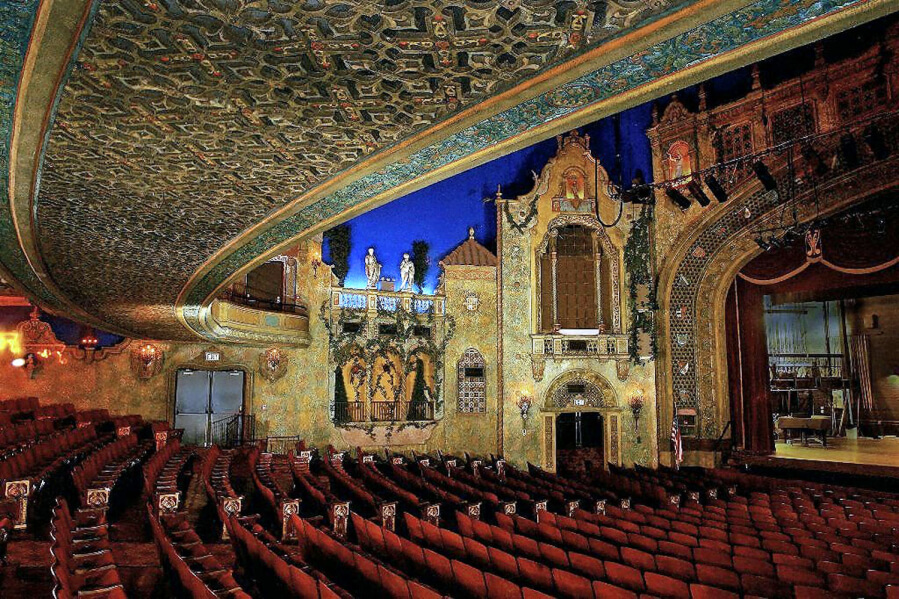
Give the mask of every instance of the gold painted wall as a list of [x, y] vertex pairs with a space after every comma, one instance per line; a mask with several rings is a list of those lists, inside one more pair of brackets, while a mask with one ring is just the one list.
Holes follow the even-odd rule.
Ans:
[[[445, 270], [444, 283], [448, 313], [455, 318], [455, 333], [447, 347], [444, 373], [444, 420], [431, 438], [429, 447], [462, 454], [464, 450], [472, 454], [486, 455], [497, 451], [497, 374], [496, 267], [447, 266]], [[484, 358], [486, 383], [486, 413], [459, 413], [458, 408], [458, 382], [457, 367], [459, 359], [468, 348], [477, 349]], [[463, 305], [468, 292], [478, 294], [478, 306], [476, 310], [469, 310]]]
[[[502, 343], [504, 390], [503, 450], [506, 458], [519, 466], [527, 461], [542, 465], [551, 465], [546, 453], [554, 451], [552, 434], [545, 418], [556, 413], [543, 409], [553, 379], [571, 370], [585, 370], [606, 380], [613, 391], [617, 407], [601, 409], [608, 418], [616, 414], [621, 424], [620, 450], [622, 464], [657, 465], [658, 445], [655, 393], [655, 367], [652, 361], [639, 365], [629, 364], [626, 354], [598, 356], [543, 355], [536, 352], [532, 336], [538, 331], [537, 251], [554, 219], [561, 217], [570, 223], [599, 228], [611, 246], [613, 254], [603, 268], [618, 266], [617, 302], [613, 301], [612, 312], [618, 312], [618, 321], [606, 322], [607, 332], [625, 335], [629, 326], [626, 277], [623, 259], [623, 247], [630, 229], [630, 220], [624, 216], [614, 227], [599, 226], [593, 213], [581, 206], [559, 204], [568, 193], [567, 175], [576, 167], [586, 173], [584, 199], [594, 198], [593, 172], [596, 167], [599, 184], [599, 210], [603, 223], [613, 223], [617, 214], [616, 205], [605, 193], [603, 181], [608, 175], [585, 151], [589, 144], [574, 134], [559, 138], [559, 152], [544, 168], [532, 191], [517, 198], [497, 201], [501, 232], [499, 261], [502, 269], [502, 302], [503, 310]], [[639, 388], [645, 400], [637, 435], [628, 401]], [[533, 402], [524, 428], [518, 403], [523, 394]], [[608, 448], [614, 443], [607, 435], [604, 445]], [[556, 335], [554, 341], [561, 343], [564, 336]]]

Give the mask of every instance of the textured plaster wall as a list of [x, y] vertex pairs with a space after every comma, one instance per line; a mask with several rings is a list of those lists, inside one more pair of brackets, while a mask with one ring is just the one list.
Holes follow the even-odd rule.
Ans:
[[[486, 455], [497, 451], [497, 375], [496, 268], [490, 267], [447, 266], [444, 278], [447, 310], [455, 319], [455, 333], [448, 345], [445, 360], [444, 420], [431, 438], [429, 447], [446, 451], [461, 453], [467, 451], [472, 454]], [[485, 359], [486, 393], [486, 413], [458, 413], [458, 387], [457, 364], [467, 348], [476, 348]], [[477, 310], [470, 311], [463, 305], [467, 292], [476, 293], [480, 301]]]

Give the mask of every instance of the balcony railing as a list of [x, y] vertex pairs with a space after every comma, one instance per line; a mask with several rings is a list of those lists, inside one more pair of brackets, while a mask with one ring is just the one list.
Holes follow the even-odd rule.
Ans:
[[386, 422], [417, 421], [435, 420], [435, 401], [371, 401], [370, 406], [370, 414], [366, 417], [365, 402], [335, 402], [334, 417], [335, 423]]
[[432, 310], [435, 315], [441, 316], [444, 314], [445, 302], [444, 296], [427, 296], [415, 295], [409, 292], [397, 292], [373, 290], [356, 290], [340, 288], [333, 288], [331, 293], [332, 297], [331, 304], [333, 308], [340, 309], [365, 310], [372, 312], [384, 311], [389, 312], [394, 312], [401, 308], [406, 311], [418, 314], [429, 314]]
[[251, 289], [242, 284], [234, 284], [220, 296], [222, 300], [260, 310], [269, 311], [286, 312], [308, 316], [308, 308], [303, 304], [298, 302], [295, 296], [278, 297], [274, 299], [262, 298]]
[[629, 354], [628, 346], [629, 342], [628, 336], [623, 334], [581, 335], [541, 334], [532, 336], [532, 350], [534, 354], [539, 354], [548, 357], [593, 357], [607, 359], [626, 358]]

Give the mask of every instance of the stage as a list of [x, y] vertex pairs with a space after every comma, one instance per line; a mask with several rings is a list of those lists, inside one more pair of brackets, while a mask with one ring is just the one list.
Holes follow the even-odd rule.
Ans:
[[829, 438], [827, 448], [814, 444], [802, 446], [798, 441], [794, 444], [776, 442], [776, 454], [768, 456], [744, 456], [741, 461], [746, 464], [768, 468], [778, 468], [808, 470], [824, 472], [844, 473], [859, 476], [884, 477], [899, 477], [899, 437], [890, 436], [879, 439], [864, 438], [852, 440], [841, 437]]

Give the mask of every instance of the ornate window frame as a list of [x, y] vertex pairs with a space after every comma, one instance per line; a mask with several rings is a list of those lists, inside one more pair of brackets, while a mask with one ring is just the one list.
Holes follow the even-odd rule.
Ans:
[[[621, 333], [620, 251], [612, 242], [601, 223], [593, 216], [585, 214], [564, 214], [556, 217], [549, 222], [546, 233], [535, 251], [534, 258], [537, 285], [535, 291], [536, 295], [533, 300], [537, 310], [535, 322], [536, 333], [540, 331], [542, 322], [542, 309], [541, 294], [543, 282], [540, 261], [540, 257], [548, 252], [554, 239], [558, 234], [558, 230], [567, 226], [581, 226], [594, 232], [599, 258], [596, 262], [597, 306], [599, 313], [598, 323], [609, 325], [603, 322], [602, 269], [604, 263], [608, 266], [610, 275], [610, 285], [611, 295], [610, 310], [612, 322], [610, 328], [612, 333]], [[555, 297], [555, 282], [553, 282], [553, 292]]]
[[[486, 413], [486, 362], [480, 351], [470, 346], [464, 351], [457, 364], [457, 412], [464, 414], [481, 414]], [[481, 367], [484, 371], [484, 377], [480, 380], [471, 379], [465, 376], [465, 369], [470, 367]]]

